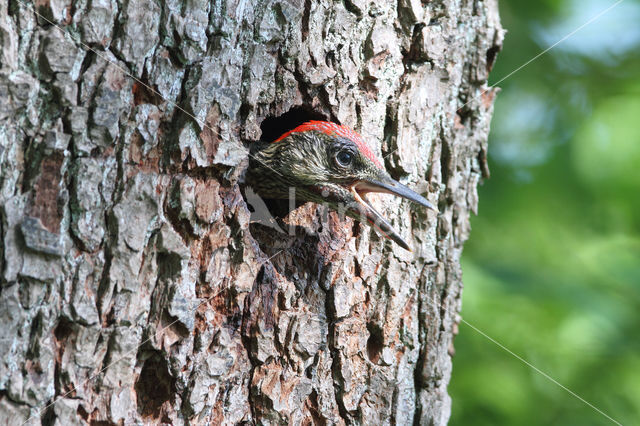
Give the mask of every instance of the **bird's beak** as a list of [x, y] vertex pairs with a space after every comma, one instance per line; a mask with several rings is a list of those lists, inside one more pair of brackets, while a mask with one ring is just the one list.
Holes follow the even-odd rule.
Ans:
[[396, 181], [387, 175], [381, 174], [373, 179], [360, 180], [351, 186], [351, 191], [360, 208], [360, 212], [366, 219], [366, 221], [373, 225], [382, 235], [392, 240], [405, 249], [411, 251], [410, 247], [391, 226], [387, 220], [375, 210], [366, 198], [366, 194], [371, 192], [392, 194], [407, 199], [437, 212], [438, 210], [435, 206], [423, 197], [404, 185]]

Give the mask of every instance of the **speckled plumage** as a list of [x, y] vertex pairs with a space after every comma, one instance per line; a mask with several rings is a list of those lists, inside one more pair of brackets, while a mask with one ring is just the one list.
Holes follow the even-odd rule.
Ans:
[[[369, 175], [378, 169], [377, 165], [360, 151], [353, 141], [344, 137], [331, 135], [318, 130], [308, 130], [303, 132], [293, 132], [276, 141], [262, 146], [253, 153], [247, 181], [259, 195], [266, 198], [285, 199], [289, 197], [289, 187], [296, 187], [296, 196], [305, 201], [313, 201], [317, 202], [330, 201], [321, 195], [323, 188], [325, 193], [340, 193], [348, 192], [344, 187], [364, 175]], [[344, 169], [331, 160], [337, 152], [344, 149], [348, 150], [356, 154], [356, 169]]]
[[[385, 236], [392, 239], [405, 248], [409, 247], [382, 217], [371, 206], [366, 199], [365, 194], [371, 192], [384, 192], [398, 195], [431, 208], [435, 209], [428, 201], [408, 188], [392, 179], [366, 144], [356, 132], [334, 123], [313, 121], [304, 124], [284, 134], [274, 142], [257, 145], [253, 151], [245, 182], [261, 197], [272, 199], [288, 199], [291, 193], [290, 188], [294, 188], [296, 200], [323, 203], [335, 210], [341, 211], [359, 221], [371, 223]], [[344, 164], [341, 159], [349, 159], [348, 164]]]
[[309, 121], [285, 133], [278, 138], [273, 143], [279, 142], [294, 133], [302, 133], [312, 131], [316, 131], [332, 137], [338, 137], [346, 139], [354, 143], [359, 151], [363, 155], [370, 160], [379, 168], [383, 168], [382, 164], [368, 146], [360, 134], [349, 128], [335, 123], [324, 121]]

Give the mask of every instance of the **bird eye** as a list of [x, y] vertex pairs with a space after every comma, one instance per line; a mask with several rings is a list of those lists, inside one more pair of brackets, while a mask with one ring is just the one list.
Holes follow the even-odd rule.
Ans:
[[344, 151], [339, 151], [336, 155], [336, 159], [339, 165], [343, 166], [345, 167], [350, 165], [353, 159], [353, 157], [352, 153], [342, 150]]

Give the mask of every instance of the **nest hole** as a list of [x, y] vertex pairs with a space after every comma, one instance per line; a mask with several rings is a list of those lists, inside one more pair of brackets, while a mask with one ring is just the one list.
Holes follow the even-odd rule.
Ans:
[[310, 120], [327, 120], [326, 115], [314, 110], [309, 107], [301, 106], [299, 107], [295, 107], [280, 116], [268, 117], [264, 119], [260, 126], [262, 133], [261, 140], [265, 142], [271, 142], [275, 140], [285, 133]]

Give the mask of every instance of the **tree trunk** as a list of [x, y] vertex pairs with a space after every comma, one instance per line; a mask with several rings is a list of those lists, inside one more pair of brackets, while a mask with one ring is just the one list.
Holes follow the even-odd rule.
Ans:
[[[495, 0], [374, 1], [356, 0], [89, 0], [37, 0], [34, 6], [24, 0], [0, 0], [0, 322], [0, 424], [130, 424], [134, 423], [209, 424], [446, 424], [452, 404], [446, 390], [451, 372], [452, 342], [461, 301], [460, 255], [477, 202], [476, 185], [486, 171], [486, 142], [495, 91], [482, 92], [502, 38]], [[326, 118], [354, 128], [368, 140], [391, 174], [439, 205], [439, 215], [383, 196], [376, 203], [414, 247], [410, 253], [380, 237], [372, 230], [311, 202], [276, 220], [293, 231], [285, 234], [251, 221], [243, 184], [251, 142], [272, 138], [308, 118]]]

